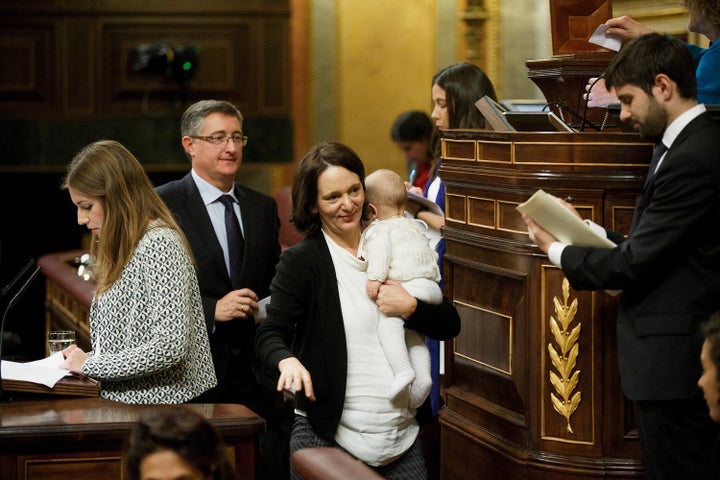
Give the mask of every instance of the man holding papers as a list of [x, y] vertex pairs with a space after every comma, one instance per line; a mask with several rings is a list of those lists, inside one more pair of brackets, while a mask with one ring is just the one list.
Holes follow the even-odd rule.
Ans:
[[[523, 214], [531, 238], [564, 273], [575, 289], [604, 289], [623, 290], [617, 323], [618, 359], [621, 382], [625, 395], [632, 400], [648, 479], [698, 478], [708, 458], [717, 426], [713, 424], [696, 384], [702, 372], [698, 360], [703, 340], [699, 325], [720, 307], [720, 159], [720, 131], [703, 105], [696, 102], [697, 85], [690, 55], [682, 42], [668, 36], [648, 34], [628, 43], [614, 59], [606, 74], [607, 85], [614, 90], [621, 102], [621, 120], [630, 122], [641, 137], [660, 142], [644, 188], [635, 205], [635, 215], [627, 238], [610, 231], [605, 235], [618, 246], [612, 248], [568, 245], [561, 243], [527, 214]], [[565, 207], [577, 214], [569, 203]]]

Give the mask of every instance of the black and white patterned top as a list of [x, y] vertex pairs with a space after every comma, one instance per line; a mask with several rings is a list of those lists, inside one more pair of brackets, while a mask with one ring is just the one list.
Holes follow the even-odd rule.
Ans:
[[193, 264], [185, 251], [180, 237], [170, 228], [158, 226], [156, 221], [139, 241], [131, 259], [125, 267], [120, 277], [106, 292], [93, 298], [90, 314], [90, 332], [93, 349], [82, 368], [82, 373], [101, 382], [100, 396], [112, 400], [127, 403], [184, 403], [216, 385], [216, 381], [197, 279]]

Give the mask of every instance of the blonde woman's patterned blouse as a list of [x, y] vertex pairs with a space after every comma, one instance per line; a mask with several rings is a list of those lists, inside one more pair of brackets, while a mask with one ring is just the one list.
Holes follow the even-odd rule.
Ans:
[[208, 337], [195, 270], [176, 231], [154, 222], [141, 239], [120, 277], [106, 292], [93, 298], [90, 315], [90, 332], [93, 349], [82, 368], [82, 373], [101, 382], [101, 397], [125, 403], [182, 403], [192, 399], [216, 384]]

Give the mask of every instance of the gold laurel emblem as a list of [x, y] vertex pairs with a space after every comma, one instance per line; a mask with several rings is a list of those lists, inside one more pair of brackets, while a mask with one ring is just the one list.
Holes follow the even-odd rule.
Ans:
[[577, 313], [578, 304], [576, 297], [569, 305], [569, 281], [565, 278], [562, 283], [563, 303], [557, 297], [553, 297], [555, 316], [550, 316], [550, 326], [556, 345], [548, 343], [548, 351], [553, 365], [556, 371], [550, 370], [550, 381], [556, 391], [550, 395], [555, 410], [567, 420], [567, 432], [574, 433], [569, 419], [577, 409], [582, 397], [581, 392], [575, 392], [580, 376], [580, 370], [574, 370], [579, 352], [578, 341], [582, 327], [580, 323], [571, 328], [572, 323]]

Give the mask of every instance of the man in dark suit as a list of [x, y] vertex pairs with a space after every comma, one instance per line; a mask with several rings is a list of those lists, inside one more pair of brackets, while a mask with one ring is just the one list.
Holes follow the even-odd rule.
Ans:
[[698, 360], [703, 341], [700, 326], [720, 305], [720, 131], [703, 105], [696, 102], [696, 80], [691, 58], [684, 44], [669, 36], [650, 34], [638, 38], [624, 47], [616, 56], [605, 74], [607, 85], [615, 90], [621, 103], [621, 120], [630, 122], [643, 138], [663, 143], [655, 148], [659, 163], [653, 162], [644, 188], [636, 203], [633, 222], [627, 238], [613, 232], [605, 232], [618, 246], [611, 249], [565, 246], [524, 214], [531, 238], [564, 273], [574, 289], [601, 289], [622, 290], [617, 326], [618, 360], [623, 391], [633, 404], [648, 479], [697, 479], [707, 459], [716, 430], [696, 383], [702, 371]]
[[[269, 288], [280, 253], [278, 237], [279, 221], [276, 203], [272, 197], [234, 182], [242, 160], [243, 146], [248, 142], [242, 131], [243, 116], [235, 106], [225, 101], [205, 100], [192, 105], [184, 112], [181, 122], [182, 145], [192, 164], [191, 172], [183, 178], [158, 187], [157, 191], [173, 213], [188, 239], [194, 255], [218, 385], [199, 398], [198, 402], [215, 403], [239, 403], [245, 405], [266, 420], [269, 432], [261, 440], [261, 452], [268, 453], [267, 449], [282, 450], [276, 443], [280, 434], [281, 413], [270, 390], [262, 387], [255, 373], [254, 339], [256, 328], [254, 316], [258, 311], [258, 301], [269, 295]], [[264, 473], [270, 468], [283, 468], [279, 458], [264, 458]], [[226, 225], [226, 211], [236, 227], [239, 221], [240, 231], [232, 234]], [[266, 478], [283, 478], [267, 474]], [[226, 207], [221, 197], [229, 200]]]

